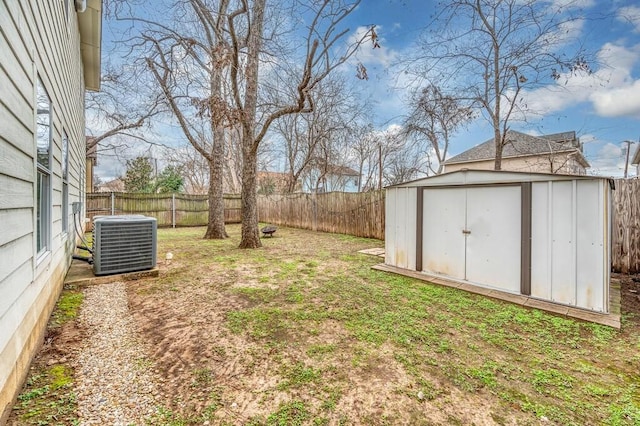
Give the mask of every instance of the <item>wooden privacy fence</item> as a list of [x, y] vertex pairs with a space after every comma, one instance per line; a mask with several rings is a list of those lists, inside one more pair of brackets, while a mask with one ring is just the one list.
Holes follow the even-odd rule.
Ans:
[[258, 197], [258, 212], [260, 221], [275, 224], [319, 231], [340, 233], [363, 237], [384, 239], [385, 214], [384, 191], [373, 191], [364, 193], [350, 193], [336, 192], [316, 194], [299, 193], [295, 194], [277, 194]]
[[612, 260], [612, 267], [614, 271], [625, 273], [640, 273], [640, 178], [634, 178], [632, 179], [619, 179], [615, 180], [615, 191], [612, 191], [613, 197], [612, 208], [613, 212], [612, 229], [612, 248], [611, 252]]
[[[92, 222], [94, 216], [103, 215], [139, 214], [156, 218], [159, 227], [176, 226], [200, 226], [207, 225], [208, 219], [208, 195], [172, 194], [146, 194], [114, 193], [87, 193], [87, 215]], [[225, 223], [240, 223], [240, 212], [241, 200], [239, 195], [224, 195], [225, 209]]]
[[[384, 191], [365, 193], [336, 193], [314, 194], [258, 195], [258, 212], [260, 221], [280, 225], [320, 231], [342, 233], [357, 236], [384, 239]], [[95, 215], [129, 214], [139, 214], [154, 217], [158, 220], [158, 226], [200, 226], [208, 224], [208, 197], [204, 195], [170, 194], [93, 193], [88, 193], [87, 198], [87, 215], [92, 220]], [[225, 195], [225, 223], [240, 223], [240, 210], [241, 200], [239, 195]]]

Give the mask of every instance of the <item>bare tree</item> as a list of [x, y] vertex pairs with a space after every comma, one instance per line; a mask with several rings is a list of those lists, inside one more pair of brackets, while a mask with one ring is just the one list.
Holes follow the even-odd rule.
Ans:
[[[447, 156], [450, 138], [453, 133], [475, 116], [471, 107], [462, 105], [460, 101], [449, 95], [445, 95], [438, 86], [430, 84], [413, 92], [408, 103], [410, 111], [404, 121], [404, 131], [406, 135], [414, 137], [419, 141], [426, 140], [427, 144], [423, 152], [428, 160], [427, 166], [434, 174], [441, 174], [443, 167], [443, 163]], [[419, 164], [415, 164], [408, 169], [415, 167], [419, 168]], [[434, 162], [431, 158], [431, 153], [435, 158]], [[433, 167], [436, 162], [437, 167]]]
[[173, 3], [174, 19], [167, 24], [142, 18], [134, 18], [137, 22], [145, 24], [147, 28], [140, 34], [140, 46], [146, 49], [144, 53], [148, 68], [163, 94], [166, 104], [178, 122], [185, 137], [197, 152], [206, 159], [209, 169], [209, 220], [204, 238], [227, 238], [224, 222], [224, 207], [223, 194], [225, 146], [228, 135], [233, 133], [239, 118], [238, 112], [228, 106], [229, 95], [227, 80], [229, 70], [232, 65], [229, 51], [230, 47], [227, 34], [230, 0], [222, 0], [216, 4], [206, 2], [202, 0], [184, 0]]
[[[322, 163], [326, 166], [345, 165], [345, 158], [339, 158], [342, 154], [354, 140], [354, 135], [352, 131], [358, 121], [366, 115], [366, 103], [357, 100], [353, 95], [353, 91], [348, 90], [346, 81], [340, 75], [336, 74], [327, 78], [315, 87], [314, 94], [315, 103], [313, 111], [285, 116], [276, 121], [274, 128], [275, 133], [279, 134], [283, 140], [283, 147], [285, 162], [285, 171], [288, 175], [287, 192], [293, 192], [301, 178], [309, 175], [311, 167], [318, 168]], [[341, 141], [345, 142], [346, 147], [342, 147], [343, 151], [339, 152], [334, 145]]]
[[367, 123], [368, 124], [356, 126], [353, 130], [354, 138], [354, 142], [351, 146], [350, 152], [354, 162], [357, 166], [360, 177], [358, 188], [358, 192], [364, 191], [366, 188], [370, 188], [374, 178], [373, 174], [375, 173], [376, 169], [377, 160], [378, 144], [375, 137], [375, 133], [371, 124]]
[[[142, 95], [136, 88], [140, 84], [134, 74], [115, 67], [106, 63], [101, 78], [101, 91], [86, 91], [85, 107], [88, 112], [88, 121], [87, 152], [98, 151], [98, 144], [103, 148], [99, 151], [109, 150], [114, 152], [121, 148], [123, 141], [137, 140], [152, 143], [147, 136], [151, 119], [162, 111], [160, 99], [155, 94], [144, 91]], [[112, 145], [105, 145], [108, 140]]]
[[351, 146], [351, 154], [358, 166], [361, 176], [360, 191], [366, 191], [380, 189], [386, 185], [398, 183], [422, 173], [424, 156], [416, 150], [417, 145], [412, 143], [406, 136], [400, 126], [394, 125], [383, 131], [376, 131], [369, 125], [359, 129], [359, 141]]
[[209, 168], [207, 160], [201, 155], [190, 145], [169, 151], [166, 156], [169, 164], [174, 166], [181, 170], [184, 181], [184, 189], [187, 194], [207, 194], [209, 186]]
[[[462, 86], [461, 91], [478, 106], [483, 115], [492, 125], [495, 142], [495, 170], [501, 169], [503, 147], [507, 142], [505, 138], [510, 122], [517, 113], [526, 114], [527, 106], [523, 97], [523, 90], [579, 72], [591, 72], [585, 54], [577, 43], [574, 29], [579, 27], [581, 18], [571, 15], [580, 2], [568, 0], [557, 4], [533, 0], [454, 0], [444, 4], [435, 25], [420, 45], [426, 54], [420, 56], [421, 63], [430, 69], [432, 76], [440, 81], [453, 81]], [[573, 48], [575, 54], [567, 55], [568, 48]]]
[[[324, 0], [317, 2], [302, 2], [303, 14], [309, 18], [301, 60], [302, 65], [296, 77], [297, 89], [295, 96], [278, 105], [260, 103], [259, 90], [263, 81], [259, 72], [261, 54], [266, 51], [268, 38], [264, 38], [266, 0], [253, 0], [250, 8], [248, 0], [233, 13], [229, 15], [229, 34], [232, 40], [231, 61], [231, 83], [234, 105], [241, 113], [243, 159], [242, 190], [242, 213], [241, 248], [255, 248], [261, 246], [258, 229], [257, 200], [257, 157], [258, 149], [271, 125], [280, 118], [292, 114], [311, 112], [315, 109], [314, 88], [333, 71], [351, 57], [364, 40], [371, 39], [376, 43], [372, 30], [368, 31], [354, 43], [343, 49], [342, 54], [335, 56], [334, 49], [339, 49], [338, 43], [348, 34], [348, 29], [340, 29], [341, 22], [359, 5], [360, 1]], [[244, 37], [238, 28], [246, 28], [248, 33]]]
[[[258, 153], [272, 124], [281, 117], [291, 114], [311, 112], [315, 108], [314, 88], [337, 67], [346, 62], [366, 39], [370, 39], [378, 46], [372, 28], [346, 47], [341, 43], [349, 31], [340, 28], [345, 18], [359, 5], [360, 0], [325, 0], [311, 2], [292, 0], [294, 10], [289, 16], [300, 16], [306, 26], [305, 37], [295, 46], [302, 46], [302, 52], [280, 49], [286, 27], [282, 23], [271, 21], [284, 14], [269, 13], [282, 5], [274, 3], [267, 8], [267, 0], [173, 0], [172, 20], [135, 17], [136, 23], [146, 27], [140, 37], [146, 63], [187, 139], [210, 164], [210, 215], [206, 238], [221, 238], [225, 236], [223, 218], [223, 165], [225, 136], [237, 132], [242, 154], [242, 226], [240, 248], [260, 247], [256, 198]], [[263, 95], [265, 86], [274, 84], [279, 62], [291, 61], [291, 57], [300, 62], [299, 71], [291, 80], [297, 82], [295, 96], [282, 97], [278, 103], [266, 102]], [[270, 69], [261, 71], [260, 63], [268, 64]], [[289, 37], [299, 22], [294, 22]]]

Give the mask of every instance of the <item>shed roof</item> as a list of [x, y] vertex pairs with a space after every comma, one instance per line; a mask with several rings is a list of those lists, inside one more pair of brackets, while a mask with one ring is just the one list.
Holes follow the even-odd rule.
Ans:
[[516, 183], [525, 182], [558, 181], [583, 180], [611, 180], [607, 177], [572, 175], [541, 173], [535, 173], [511, 171], [477, 170], [462, 169], [457, 171], [419, 179], [390, 186], [386, 188], [413, 187], [454, 185], [485, 184]]
[[[576, 136], [575, 131], [571, 131], [539, 136], [535, 136], [511, 130], [508, 130], [506, 137], [507, 142], [503, 149], [503, 158], [547, 155], [565, 152], [576, 152], [578, 161], [586, 167], [590, 166], [582, 154], [580, 142]], [[453, 164], [486, 160], [495, 159], [495, 148], [494, 137], [445, 161], [444, 164]]]

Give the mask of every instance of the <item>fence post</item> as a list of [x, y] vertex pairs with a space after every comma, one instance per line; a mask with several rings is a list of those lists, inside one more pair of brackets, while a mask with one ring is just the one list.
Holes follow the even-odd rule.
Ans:
[[176, 224], [176, 214], [175, 197], [175, 193], [172, 193], [172, 227], [175, 228]]
[[114, 192], [111, 192], [111, 215], [115, 215], [115, 196]]
[[312, 231], [316, 232], [317, 230], [317, 191], [313, 191], [312, 194], [312, 210], [313, 216]]

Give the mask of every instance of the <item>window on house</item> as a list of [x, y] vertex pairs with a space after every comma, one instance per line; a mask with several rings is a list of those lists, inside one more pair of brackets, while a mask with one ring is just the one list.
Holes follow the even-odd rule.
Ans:
[[50, 228], [51, 206], [51, 101], [41, 81], [38, 78], [37, 89], [36, 137], [37, 165], [36, 194], [37, 198], [36, 213], [36, 238], [37, 254], [45, 253], [50, 247], [50, 236], [51, 232]]
[[62, 232], [65, 233], [69, 232], [69, 182], [68, 178], [69, 156], [69, 140], [66, 131], [63, 132], [62, 147]]

